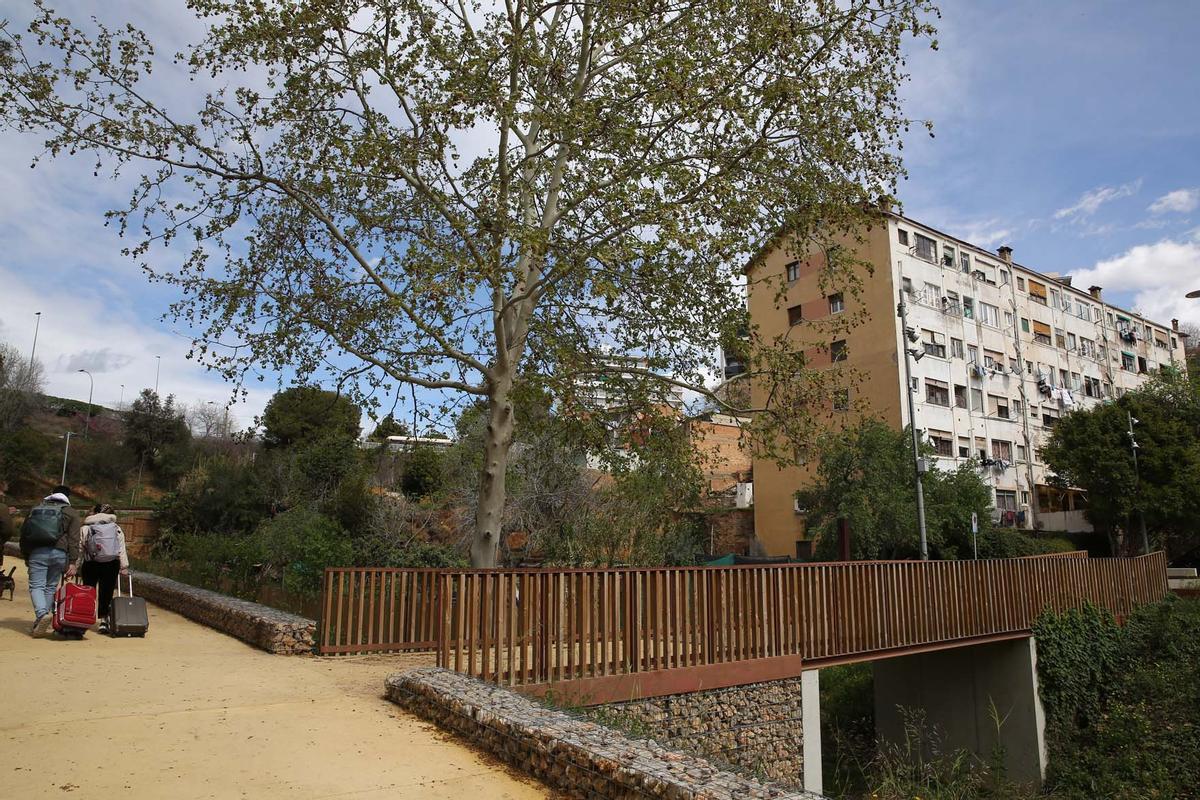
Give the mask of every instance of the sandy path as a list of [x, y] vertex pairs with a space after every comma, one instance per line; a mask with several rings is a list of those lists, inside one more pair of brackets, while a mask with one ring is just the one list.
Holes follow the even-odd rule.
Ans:
[[0, 717], [4, 766], [0, 768], [0, 797], [167, 798], [449, 798], [540, 798], [549, 796], [542, 787], [452, 739], [381, 698], [383, 679], [406, 661], [383, 656], [334, 659], [272, 656], [151, 605], [148, 638], [114, 640], [91, 632], [84, 641], [30, 638], [31, 613], [23, 562], [9, 558], [4, 567], [18, 564], [16, 601], [0, 600]]

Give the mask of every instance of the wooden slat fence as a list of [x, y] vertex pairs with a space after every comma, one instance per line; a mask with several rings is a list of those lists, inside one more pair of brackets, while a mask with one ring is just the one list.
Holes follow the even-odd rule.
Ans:
[[1089, 602], [1121, 617], [1166, 595], [1165, 556], [1156, 553], [1132, 559], [1091, 559], [1079, 556], [972, 561], [894, 562], [843, 562], [789, 565], [646, 569], [487, 570], [441, 572], [438, 578], [440, 603], [437, 648], [437, 664], [504, 685], [532, 687], [664, 671], [772, 661], [818, 666], [877, 657], [881, 653], [1024, 634], [1046, 608], [1060, 611]]
[[322, 654], [354, 654], [419, 650], [434, 650], [438, 639], [437, 569], [357, 568], [326, 568], [321, 599], [321, 617], [318, 630], [318, 651]]

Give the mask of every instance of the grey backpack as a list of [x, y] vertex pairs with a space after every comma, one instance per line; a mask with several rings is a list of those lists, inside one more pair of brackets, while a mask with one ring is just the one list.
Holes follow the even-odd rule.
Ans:
[[119, 558], [120, 554], [119, 527], [115, 522], [89, 523], [89, 532], [85, 548], [88, 559], [97, 562], [110, 562]]

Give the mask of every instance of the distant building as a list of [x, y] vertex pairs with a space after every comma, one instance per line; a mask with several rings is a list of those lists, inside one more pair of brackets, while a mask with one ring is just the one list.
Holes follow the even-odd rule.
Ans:
[[[818, 285], [824, 257], [819, 252], [802, 259], [780, 243], [759, 254], [746, 269], [751, 278], [776, 277], [775, 281], [749, 280], [749, 318], [763, 337], [785, 336], [825, 363], [840, 359], [866, 376], [862, 384], [847, 388], [831, 410], [834, 423], [858, 403], [898, 428], [908, 424], [903, 348], [915, 348], [921, 356], [913, 368], [917, 428], [936, 451], [940, 465], [951, 470], [971, 457], [978, 458], [994, 496], [996, 520], [1003, 525], [1070, 531], [1090, 530], [1083, 513], [1087, 500], [1083, 492], [1053, 489], [1037, 452], [1060, 415], [1070, 409], [1095, 405], [1140, 385], [1163, 363], [1184, 367], [1184, 341], [1176, 321], [1165, 325], [1104, 302], [1101, 287], [1077, 288], [1068, 279], [1013, 263], [1009, 247], [994, 253], [900, 215], [883, 212], [880, 224], [865, 232], [861, 243], [848, 236], [844, 244], [875, 267], [857, 298]], [[811, 480], [812, 466], [781, 468], [771, 459], [754, 460], [756, 533], [773, 555], [807, 551], [804, 517], [793, 501], [795, 491]], [[816, 341], [804, 323], [853, 310], [863, 303], [870, 318], [833, 341]], [[911, 342], [896, 315], [899, 300], [906, 304]], [[763, 387], [754, 386], [756, 404], [765, 401]]]

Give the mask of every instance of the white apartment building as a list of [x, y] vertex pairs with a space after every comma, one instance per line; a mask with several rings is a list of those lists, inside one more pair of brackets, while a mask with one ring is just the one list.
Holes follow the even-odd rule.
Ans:
[[[980, 460], [995, 496], [996, 518], [1001, 524], [1067, 531], [1090, 530], [1083, 513], [1088, 498], [1080, 491], [1058, 491], [1047, 484], [1048, 472], [1037, 453], [1055, 422], [1065, 411], [1093, 406], [1138, 386], [1163, 364], [1184, 365], [1184, 344], [1175, 321], [1166, 326], [1102, 301], [1102, 287], [1073, 287], [1069, 278], [1041, 273], [1013, 262], [1008, 247], [992, 253], [903, 217], [889, 216], [892, 276], [907, 306], [908, 324], [916, 336], [920, 359], [912, 365], [918, 427], [935, 448], [943, 467], [952, 468], [972, 455]], [[906, 343], [904, 332], [897, 327], [897, 354]], [[903, 425], [908, 423], [907, 404], [902, 404]]]

